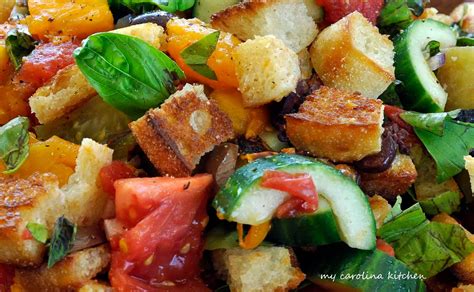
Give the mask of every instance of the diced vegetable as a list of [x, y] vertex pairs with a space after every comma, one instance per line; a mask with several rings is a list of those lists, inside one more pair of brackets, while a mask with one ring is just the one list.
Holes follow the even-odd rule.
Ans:
[[428, 277], [435, 275], [454, 264], [461, 261], [472, 252], [474, 251], [474, 244], [469, 241], [462, 227], [456, 225], [452, 225], [435, 222], [429, 222], [426, 218], [418, 203], [403, 212], [391, 221], [385, 224], [378, 232], [379, 236], [388, 243], [393, 246], [397, 258], [406, 264], [412, 271]]
[[393, 36], [398, 34], [402, 30], [406, 29], [415, 19], [416, 16], [420, 16], [424, 12], [424, 7], [427, 2], [426, 0], [388, 0], [382, 10], [378, 19], [378, 25], [383, 33], [389, 34]]
[[193, 16], [209, 24], [211, 15], [233, 5], [238, 4], [241, 0], [222, 0], [218, 1], [212, 0], [196, 0], [196, 4], [194, 6], [193, 12]]
[[350, 291], [348, 287], [362, 291], [425, 291], [424, 277], [413, 272], [405, 264], [393, 257], [388, 255], [384, 252], [378, 250], [368, 251], [355, 250], [341, 245], [325, 247], [320, 250], [321, 256], [313, 260], [309, 265], [307, 273], [309, 279], [318, 285], [331, 291]]
[[184, 11], [192, 8], [195, 3], [195, 0], [170, 0], [166, 1], [146, 0], [108, 0], [114, 5], [123, 5], [136, 12], [146, 10], [152, 9], [157, 7], [162, 10], [173, 13], [179, 11]]
[[215, 72], [217, 80], [210, 79], [200, 74], [187, 65], [181, 54], [186, 48], [200, 40], [204, 37], [216, 31], [206, 27], [204, 23], [196, 19], [192, 20], [180, 19], [173, 19], [167, 23], [167, 32], [168, 36], [167, 49], [170, 55], [184, 71], [189, 81], [197, 81], [213, 88], [227, 89], [239, 87], [235, 71], [235, 66], [232, 57], [232, 52], [235, 47], [240, 44], [239, 40], [230, 34], [222, 32], [219, 37], [215, 50], [209, 57], [207, 64], [211, 70]]
[[31, 36], [25, 32], [15, 29], [9, 32], [5, 42], [6, 47], [10, 60], [17, 71], [20, 68], [23, 62], [23, 58], [31, 53], [35, 48], [35, 42]]
[[0, 23], [3, 23], [7, 21], [13, 8], [15, 5], [16, 0], [3, 0], [2, 3], [2, 5], [0, 5]]
[[30, 14], [26, 19], [29, 30], [33, 36], [43, 40], [51, 39], [57, 36], [69, 38], [74, 36], [83, 39], [96, 32], [108, 31], [114, 28], [113, 18], [107, 0], [77, 0], [73, 1], [55, 0], [28, 0], [28, 6]]
[[444, 110], [447, 99], [447, 94], [428, 65], [427, 61], [430, 55], [426, 50], [430, 42], [436, 41], [440, 43], [440, 48], [445, 49], [456, 45], [456, 35], [450, 27], [438, 21], [429, 19], [425, 20], [418, 20], [412, 23], [395, 41], [395, 71], [397, 79], [402, 82], [401, 87], [403, 93], [402, 100], [404, 106], [408, 109], [424, 112], [440, 112]]
[[184, 78], [184, 74], [174, 62], [162, 52], [140, 39], [130, 36], [111, 33], [101, 33], [90, 36], [84, 43], [83, 47], [73, 52], [77, 65], [90, 83], [105, 101], [134, 119], [143, 115], [147, 110], [158, 106], [176, 90], [173, 81]]
[[474, 82], [472, 82], [472, 76], [474, 76], [474, 47], [454, 47], [446, 50], [446, 64], [439, 69], [437, 73], [438, 78], [442, 86], [446, 89], [448, 96], [446, 110], [452, 110], [460, 108], [463, 109], [474, 109]]
[[347, 15], [355, 11], [359, 11], [361, 13], [369, 20], [373, 23], [375, 23], [380, 12], [384, 4], [384, 0], [357, 1], [359, 0], [314, 0], [320, 5], [324, 8], [325, 14], [325, 20], [330, 23], [334, 23], [341, 19]]
[[336, 218], [339, 235], [347, 244], [353, 247], [363, 249], [371, 249], [375, 247], [375, 221], [369, 205], [364, 194], [352, 180], [331, 167], [308, 158], [297, 155], [280, 154], [275, 156], [259, 159], [238, 169], [216, 196], [213, 205], [219, 214], [228, 220], [244, 224], [258, 225], [271, 219], [280, 205], [288, 199], [288, 193], [262, 187], [260, 183], [264, 172], [268, 170], [278, 170], [290, 173], [308, 173], [312, 178], [320, 193], [330, 204]]
[[0, 128], [0, 157], [4, 165], [3, 174], [10, 174], [16, 172], [20, 168], [27, 158], [29, 154], [29, 135], [28, 131], [29, 125], [29, 120], [24, 117], [17, 117], [5, 125]]
[[125, 163], [121, 161], [113, 161], [112, 164], [106, 166], [101, 169], [99, 173], [102, 189], [110, 195], [115, 197], [115, 189], [114, 184], [116, 180], [135, 177], [135, 172], [133, 168]]

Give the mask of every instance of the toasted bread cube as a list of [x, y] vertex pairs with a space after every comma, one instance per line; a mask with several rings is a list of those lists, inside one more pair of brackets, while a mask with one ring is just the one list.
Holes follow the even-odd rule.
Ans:
[[110, 259], [110, 253], [106, 245], [87, 249], [70, 254], [50, 268], [47, 267], [46, 264], [36, 269], [17, 269], [15, 273], [15, 281], [14, 286], [20, 288], [24, 291], [57, 291], [72, 290], [80, 288], [87, 282], [94, 278], [109, 265]]
[[304, 49], [298, 53], [299, 62], [301, 74], [301, 79], [310, 79], [313, 74], [313, 69], [311, 61], [311, 57], [308, 50]]
[[[47, 84], [40, 88], [30, 97], [29, 102], [32, 111], [36, 116], [39, 122], [43, 124], [50, 122], [65, 115], [78, 107], [88, 100], [97, 95], [96, 91], [89, 83], [81, 72], [78, 66], [74, 64], [59, 71]], [[156, 24], [149, 23], [145, 23], [111, 31], [115, 33], [133, 36], [141, 39], [159, 49], [164, 44], [165, 40], [164, 29]]]
[[114, 291], [113, 288], [109, 286], [104, 283], [99, 282], [95, 280], [92, 280], [83, 285], [78, 291], [79, 292], [112, 292]]
[[26, 179], [20, 179], [12, 177], [0, 177], [0, 263], [5, 263], [17, 266], [37, 266], [42, 262], [45, 249], [44, 244], [38, 242], [34, 239], [24, 239], [27, 223], [36, 223], [44, 225], [51, 235], [56, 220], [62, 215], [79, 226], [88, 226], [97, 224], [101, 218], [108, 200], [108, 196], [98, 184], [97, 180], [100, 169], [112, 161], [112, 150], [89, 139], [84, 139], [77, 158], [75, 172], [69, 179], [68, 183], [60, 188], [57, 176], [50, 174], [34, 174]]
[[291, 142], [298, 150], [307, 151], [318, 157], [330, 159], [335, 162], [351, 162], [360, 160], [367, 156], [381, 151], [381, 136], [383, 132], [382, 124], [383, 120], [383, 106], [380, 100], [365, 98], [358, 94], [354, 94], [329, 87], [322, 87], [307, 98], [300, 108], [298, 113], [286, 115], [287, 129], [287, 134]]
[[373, 196], [369, 198], [369, 203], [371, 208], [374, 215], [374, 218], [376, 222], [376, 228], [378, 229], [385, 224], [383, 223], [392, 209], [391, 205], [388, 202], [384, 197], [377, 195]]
[[306, 6], [308, 11], [308, 15], [313, 18], [313, 20], [317, 23], [318, 23], [322, 21], [324, 17], [324, 12], [323, 8], [316, 3], [316, 1], [312, 0], [304, 0], [304, 2]]
[[380, 34], [377, 28], [370, 23], [364, 16], [358, 12], [354, 12], [322, 31], [310, 49], [311, 57], [314, 68], [325, 85], [354, 92], [358, 92], [367, 97], [372, 98], [376, 98], [384, 92], [387, 88], [395, 79], [393, 62], [394, 58], [393, 43], [385, 36]]
[[461, 21], [462, 19], [462, 26], [461, 28], [465, 31], [469, 33], [474, 33], [474, 3], [468, 3], [466, 2], [459, 5], [452, 11], [450, 15], [454, 22], [456, 23]]
[[384, 172], [378, 173], [360, 173], [360, 184], [365, 193], [369, 195], [375, 195], [377, 194], [389, 200], [395, 200], [397, 196], [405, 193], [414, 183], [417, 177], [417, 171], [413, 162], [409, 156], [400, 154], [397, 154], [390, 168]]
[[[315, 38], [318, 32], [317, 26], [313, 20], [309, 15], [308, 9], [303, 0], [250, 0], [230, 7], [212, 16], [211, 25], [215, 28], [235, 35], [244, 41], [259, 36], [273, 35], [281, 40], [291, 49], [295, 52], [298, 52], [310, 45]], [[288, 16], [293, 14], [293, 18]]]
[[301, 73], [298, 55], [290, 49], [280, 40], [272, 36], [266, 36], [264, 37], [257, 37], [253, 40], [249, 40], [237, 47], [234, 51], [233, 56], [236, 67], [236, 72], [239, 82], [239, 89], [243, 95], [244, 105], [248, 107], [253, 107], [263, 105], [273, 101], [279, 101], [288, 94], [295, 90], [298, 81], [301, 77]]
[[264, 247], [260, 246], [254, 250], [246, 250], [239, 248], [235, 248], [224, 250], [218, 250], [213, 253], [213, 260], [214, 266], [218, 273], [226, 279], [232, 292], [260, 292], [287, 291], [297, 288], [300, 283], [305, 279], [305, 276], [298, 267], [295, 266], [292, 253], [287, 248], [281, 247]]
[[140, 119], [131, 123], [130, 127], [140, 146], [159, 172], [164, 175], [183, 177], [190, 175], [204, 154], [210, 151], [217, 145], [233, 137], [233, 128], [232, 123], [228, 116], [219, 109], [215, 101], [209, 100], [204, 93], [204, 87], [200, 85], [193, 86], [188, 83], [182, 90], [175, 93], [158, 108], [149, 111]]

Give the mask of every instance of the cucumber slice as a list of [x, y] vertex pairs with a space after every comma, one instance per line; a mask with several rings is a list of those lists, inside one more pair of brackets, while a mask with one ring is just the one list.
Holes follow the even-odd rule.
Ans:
[[319, 205], [318, 209], [315, 213], [308, 215], [303, 215], [295, 218], [281, 219], [274, 219], [272, 222], [272, 226], [269, 235], [269, 240], [282, 244], [293, 246], [314, 246], [325, 245], [341, 241], [338, 232], [336, 219], [327, 200], [320, 194], [319, 197]]
[[362, 249], [373, 249], [375, 245], [375, 236], [376, 230], [374, 217], [366, 197], [357, 184], [337, 170], [325, 164], [306, 157], [297, 155], [281, 154], [257, 160], [237, 170], [229, 179], [225, 185], [219, 192], [214, 200], [213, 205], [220, 214], [227, 220], [244, 224], [257, 225], [272, 219], [276, 209], [290, 196], [286, 192], [260, 187], [261, 178], [266, 170], [279, 170], [291, 173], [307, 173], [311, 175], [319, 193], [324, 194], [324, 198], [328, 201], [333, 211], [337, 224], [340, 238], [351, 247]]
[[428, 44], [432, 41], [436, 41], [440, 43], [440, 49], [442, 50], [456, 45], [456, 34], [450, 27], [440, 22], [430, 19], [414, 21], [395, 41], [395, 71], [397, 79], [401, 81], [403, 90], [402, 103], [407, 109], [422, 112], [443, 112], [447, 99], [447, 94], [432, 71], [427, 62], [429, 55], [425, 53]]
[[324, 288], [328, 291], [354, 291], [347, 288], [357, 289], [356, 291], [364, 291], [368, 292], [377, 291], [426, 291], [426, 287], [420, 275], [414, 273], [402, 262], [394, 258], [379, 250], [366, 251], [351, 249], [346, 246], [340, 245], [333, 245], [323, 248], [317, 252], [321, 255], [315, 260], [311, 260], [303, 270], [311, 281]]
[[208, 24], [210, 21], [210, 19], [213, 14], [233, 5], [238, 4], [241, 0], [197, 0], [193, 12], [193, 16], [200, 19]]

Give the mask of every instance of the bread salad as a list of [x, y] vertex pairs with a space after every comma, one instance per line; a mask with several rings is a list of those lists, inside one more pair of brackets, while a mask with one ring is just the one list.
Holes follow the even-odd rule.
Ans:
[[0, 2], [0, 291], [230, 291], [234, 292], [303, 291], [474, 291], [474, 2], [461, 3], [451, 14], [443, 14], [423, 0], [5, 0]]

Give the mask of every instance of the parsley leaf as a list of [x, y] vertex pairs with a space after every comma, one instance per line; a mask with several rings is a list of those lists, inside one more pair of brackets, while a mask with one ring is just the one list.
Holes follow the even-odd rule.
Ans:
[[209, 58], [215, 50], [221, 32], [217, 31], [206, 36], [183, 50], [180, 54], [186, 64], [193, 69], [193, 70], [206, 77], [213, 80], [217, 80], [216, 74], [207, 64]]

